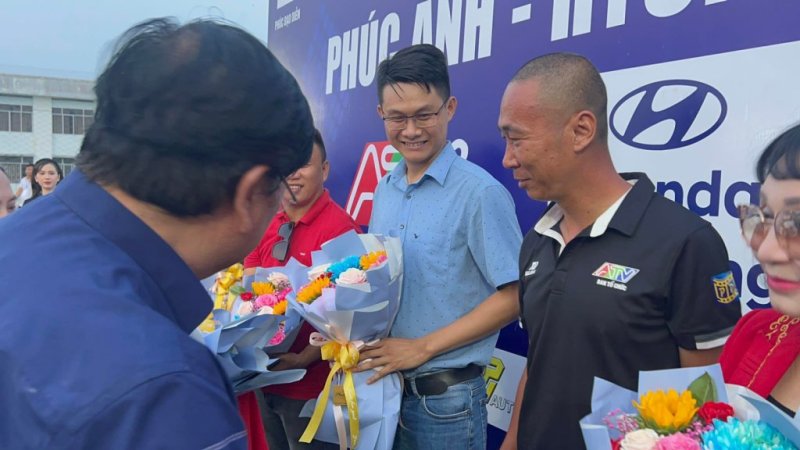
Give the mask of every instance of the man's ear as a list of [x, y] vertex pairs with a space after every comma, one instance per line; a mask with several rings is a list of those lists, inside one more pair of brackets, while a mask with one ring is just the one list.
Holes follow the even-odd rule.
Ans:
[[594, 114], [590, 111], [586, 110], [582, 110], [575, 114], [570, 121], [570, 125], [572, 132], [574, 152], [579, 153], [586, 149], [595, 139], [597, 131], [597, 120]]
[[330, 164], [329, 160], [326, 159], [322, 164], [323, 180], [323, 184], [328, 179], [330, 168]]
[[242, 176], [237, 184], [232, 203], [233, 211], [238, 221], [239, 227], [239, 231], [246, 233], [259, 226], [264, 213], [264, 209], [274, 207], [277, 197], [272, 195], [268, 192], [269, 186], [268, 187], [267, 176], [270, 170], [268, 166], [264, 165], [260, 165], [248, 169]]

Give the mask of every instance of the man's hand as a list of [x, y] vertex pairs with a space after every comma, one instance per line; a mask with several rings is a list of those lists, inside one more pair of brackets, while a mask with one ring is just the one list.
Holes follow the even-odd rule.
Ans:
[[277, 371], [296, 369], [304, 369], [315, 362], [321, 360], [321, 351], [319, 347], [308, 345], [299, 353], [286, 353], [274, 356], [279, 357], [279, 362], [268, 370]]
[[383, 377], [397, 371], [411, 369], [418, 367], [431, 359], [433, 355], [425, 348], [427, 347], [421, 339], [386, 338], [373, 345], [367, 346], [360, 352], [360, 358], [363, 362], [353, 371], [360, 372], [375, 368], [380, 368], [366, 383], [371, 384]]

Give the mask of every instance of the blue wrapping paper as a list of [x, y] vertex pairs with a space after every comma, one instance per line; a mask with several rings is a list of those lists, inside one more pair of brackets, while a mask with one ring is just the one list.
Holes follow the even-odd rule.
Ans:
[[[235, 392], [239, 394], [270, 385], [290, 383], [302, 378], [307, 371], [300, 369], [272, 372], [266, 368], [279, 360], [268, 357], [264, 348], [278, 330], [281, 322], [285, 320], [284, 316], [264, 315], [252, 314], [239, 319], [226, 310], [218, 309], [211, 312], [218, 327], [212, 333], [204, 333], [197, 328], [191, 335], [194, 339], [204, 344], [216, 357], [227, 376]], [[208, 291], [213, 283], [213, 277], [201, 281]], [[296, 330], [288, 330], [285, 342], [291, 338], [290, 334]], [[296, 313], [294, 321], [299, 324], [300, 317]]]
[[[290, 308], [295, 310], [320, 333], [328, 340], [343, 343], [355, 341], [367, 342], [387, 337], [399, 308], [402, 280], [402, 251], [399, 239], [382, 236], [349, 232], [324, 244], [321, 250], [312, 253], [312, 267], [335, 262], [350, 256], [365, 254], [372, 251], [387, 250], [387, 261], [367, 272], [367, 283], [353, 286], [339, 285], [332, 289], [325, 289], [320, 297], [310, 305], [298, 303], [293, 293], [288, 296]], [[365, 383], [373, 372], [353, 373], [359, 412], [360, 436], [356, 449], [391, 449], [399, 417], [402, 384], [398, 376], [388, 376], [371, 385]], [[347, 407], [334, 405], [331, 391], [321, 425], [314, 439], [332, 443], [339, 443], [339, 436], [336, 429], [334, 408], [338, 408], [344, 417], [348, 445], [351, 441], [347, 423]], [[293, 286], [302, 286], [308, 283], [309, 268], [291, 259], [283, 271], [290, 279]], [[319, 398], [309, 402], [301, 416], [310, 417]]]
[[726, 390], [720, 364], [708, 366], [652, 371], [641, 371], [639, 375], [638, 393], [629, 390], [602, 379], [595, 377], [592, 395], [592, 412], [579, 422], [587, 450], [611, 450], [611, 439], [620, 437], [617, 431], [608, 429], [603, 420], [609, 412], [617, 408], [627, 413], [636, 413], [631, 403], [647, 391], [674, 389], [679, 392], [687, 389], [691, 382], [706, 373], [710, 375], [717, 387], [717, 401], [733, 405], [737, 418], [760, 420], [774, 427], [795, 444], [800, 444], [800, 420], [790, 418], [770, 403], [751, 391], [739, 386], [728, 385]]

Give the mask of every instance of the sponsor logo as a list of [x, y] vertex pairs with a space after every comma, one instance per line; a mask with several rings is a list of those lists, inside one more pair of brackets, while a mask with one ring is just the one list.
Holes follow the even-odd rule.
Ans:
[[402, 158], [401, 154], [387, 141], [381, 142], [371, 142], [366, 144], [350, 191], [345, 209], [358, 225], [368, 225], [371, 214], [374, 191], [380, 179], [393, 169]]
[[505, 365], [501, 359], [495, 356], [493, 356], [490, 362], [485, 369], [484, 374], [484, 378], [486, 385], [486, 390], [487, 398], [491, 399], [500, 380], [505, 370]]
[[535, 274], [539, 263], [538, 261], [533, 261], [524, 273], [524, 277], [529, 277]]
[[733, 274], [730, 270], [712, 277], [712, 281], [714, 286], [715, 294], [718, 302], [725, 304], [731, 303], [739, 297], [739, 294]]
[[690, 80], [665, 80], [643, 86], [625, 95], [612, 109], [610, 117], [610, 129], [619, 140], [633, 147], [648, 150], [667, 150], [681, 148], [698, 142], [708, 137], [722, 125], [727, 113], [727, 102], [719, 91], [711, 86], [701, 82]]
[[599, 285], [612, 288], [623, 291], [627, 290], [626, 284], [638, 274], [640, 270], [635, 268], [628, 267], [608, 262], [604, 262], [599, 268], [594, 271], [592, 275], [599, 278], [596, 284]]

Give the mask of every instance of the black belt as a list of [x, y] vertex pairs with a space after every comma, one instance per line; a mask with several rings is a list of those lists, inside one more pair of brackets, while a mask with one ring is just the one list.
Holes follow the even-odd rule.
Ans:
[[[420, 376], [412, 379], [404, 379], [404, 393], [410, 395], [417, 394], [421, 396], [435, 395], [439, 395], [445, 392], [447, 388], [454, 385], [480, 376], [483, 372], [484, 367], [474, 364], [470, 364], [463, 368], [445, 370], [433, 374]], [[414, 384], [416, 387], [416, 392], [413, 388]]]

